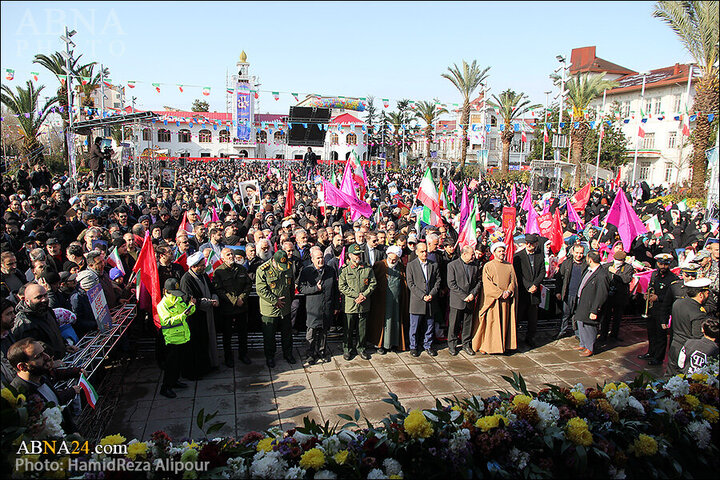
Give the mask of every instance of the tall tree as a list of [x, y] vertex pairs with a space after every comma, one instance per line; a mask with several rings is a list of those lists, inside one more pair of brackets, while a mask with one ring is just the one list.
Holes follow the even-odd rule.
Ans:
[[22, 133], [23, 141], [22, 151], [30, 165], [44, 161], [43, 146], [39, 140], [40, 128], [50, 112], [50, 108], [57, 103], [57, 97], [49, 98], [40, 109], [40, 94], [44, 88], [44, 84], [35, 89], [34, 81], [28, 80], [25, 88], [17, 85], [15, 93], [6, 85], [1, 86], [0, 100], [13, 114], [17, 115], [18, 122]]
[[404, 120], [404, 116], [402, 111], [390, 112], [387, 116], [388, 125], [392, 126], [392, 138], [391, 136], [393, 151], [393, 158], [397, 161], [399, 161], [399, 156], [403, 139], [402, 128]]
[[510, 146], [514, 136], [514, 126], [512, 125], [515, 120], [521, 119], [524, 114], [532, 109], [540, 108], [541, 104], [531, 104], [526, 95], [522, 92], [516, 94], [513, 90], [509, 89], [501, 92], [500, 96], [492, 95], [492, 100], [487, 102], [489, 105], [499, 110], [499, 115], [503, 122], [504, 127], [500, 134], [503, 147], [501, 161], [501, 173], [506, 174], [509, 170], [509, 160]]
[[465, 165], [469, 141], [467, 132], [470, 114], [470, 103], [472, 95], [479, 86], [484, 83], [487, 78], [490, 67], [483, 69], [480, 68], [475, 60], [470, 64], [463, 60], [461, 69], [454, 63], [452, 67], [448, 67], [448, 73], [442, 73], [441, 76], [451, 82], [460, 93], [463, 100], [460, 122], [462, 127], [462, 142], [460, 164], [460, 171], [462, 171]]
[[615, 101], [610, 105], [610, 114], [598, 120], [595, 112], [591, 111], [588, 116], [590, 121], [595, 121], [597, 126], [593, 129], [589, 129], [587, 136], [585, 137], [582, 158], [582, 162], [594, 165], [597, 161], [597, 156], [598, 144], [601, 128], [600, 121], [612, 121], [609, 126], [606, 122], [602, 126], [603, 136], [600, 151], [600, 166], [608, 168], [622, 166], [627, 160], [627, 150], [628, 140], [621, 128], [619, 120], [621, 119], [620, 106], [619, 102]]
[[430, 158], [430, 145], [433, 140], [433, 125], [440, 115], [441, 115], [449, 112], [443, 107], [438, 107], [439, 99], [435, 99], [432, 101], [420, 101], [417, 106], [416, 118], [423, 120], [426, 124], [425, 130], [426, 148], [426, 158]]
[[[377, 117], [376, 108], [374, 104], [374, 97], [369, 94], [366, 98], [366, 106], [365, 110], [366, 114], [364, 119], [367, 126], [366, 142], [370, 143], [374, 136], [374, 128], [376, 117]], [[369, 149], [369, 157], [373, 155], [377, 155], [377, 150], [374, 146], [370, 145], [368, 151]]]
[[194, 112], [209, 112], [209, 104], [207, 101], [199, 99], [195, 99], [191, 107], [191, 111]]
[[572, 114], [570, 132], [571, 151], [569, 160], [576, 166], [574, 182], [575, 190], [579, 189], [585, 178], [585, 172], [581, 172], [581, 162], [585, 140], [590, 129], [587, 118], [589, 104], [596, 98], [601, 95], [605, 89], [611, 89], [619, 84], [605, 79], [605, 72], [598, 75], [594, 74], [584, 73], [571, 77], [565, 84], [568, 94], [568, 103], [572, 108]]
[[102, 80], [108, 78], [110, 74], [109, 70], [106, 66], [101, 72], [99, 68], [95, 74], [96, 61], [83, 66], [77, 71], [77, 75], [80, 76], [82, 81], [78, 87], [81, 95], [81, 106], [91, 108], [97, 108], [92, 97], [93, 92], [97, 89], [101, 87]]
[[717, 1], [707, 0], [705, 1], [660, 1], [655, 4], [653, 16], [660, 19], [674, 31], [683, 45], [691, 55], [701, 72], [700, 78], [696, 80], [694, 103], [692, 110], [698, 114], [692, 140], [693, 148], [691, 195], [699, 197], [704, 195], [707, 172], [707, 159], [705, 154], [712, 131], [707, 115], [713, 113], [717, 116], [719, 101], [718, 61], [719, 13]]

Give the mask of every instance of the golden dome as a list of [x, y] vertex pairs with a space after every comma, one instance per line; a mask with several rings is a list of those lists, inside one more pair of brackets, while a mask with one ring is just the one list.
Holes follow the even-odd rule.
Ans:
[[242, 63], [246, 63], [247, 61], [247, 56], [243, 49], [240, 55], [239, 60]]

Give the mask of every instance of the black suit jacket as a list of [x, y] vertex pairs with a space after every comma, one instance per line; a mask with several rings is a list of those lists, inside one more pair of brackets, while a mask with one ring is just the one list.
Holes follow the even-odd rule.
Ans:
[[447, 267], [447, 283], [450, 294], [450, 307], [461, 310], [471, 306], [475, 302], [465, 302], [465, 298], [471, 293], [477, 299], [482, 285], [479, 266], [474, 261], [467, 265], [469, 276], [466, 273], [463, 259], [459, 258], [450, 262]]
[[[386, 258], [386, 253], [383, 251], [377, 248], [370, 249], [367, 244], [364, 245], [365, 249], [364, 256], [365, 263], [372, 267], [375, 262], [383, 260]], [[372, 250], [374, 254], [374, 258], [372, 262], [370, 260], [370, 250]]]
[[[409, 313], [418, 315], [433, 314], [436, 307], [437, 297], [441, 286], [438, 264], [428, 261], [427, 263], [428, 281], [426, 282], [420, 261], [416, 258], [415, 260], [408, 262], [406, 269], [407, 284], [410, 291]], [[423, 300], [424, 295], [430, 295], [434, 298], [428, 303]]]
[[[561, 295], [562, 301], [569, 303], [569, 299], [567, 298], [569, 285], [571, 278], [573, 268], [575, 263], [572, 257], [565, 259], [559, 268], [555, 278], [555, 293], [560, 293]], [[581, 270], [581, 279], [587, 269], [587, 263], [583, 261]]]
[[[530, 301], [531, 305], [540, 305], [540, 285], [544, 279], [546, 271], [544, 253], [538, 248], [533, 254], [534, 262], [534, 266], [531, 267], [528, 252], [523, 250], [515, 254], [513, 260], [513, 264], [517, 279], [520, 285], [519, 292], [519, 301]], [[532, 294], [528, 293], [528, 289], [533, 285], [538, 289]]]
[[[602, 266], [599, 266], [589, 277], [580, 294], [575, 314], [575, 319], [590, 325], [599, 325], [602, 308], [606, 301], [608, 296], [609, 286], [610, 283], [607, 272]], [[588, 317], [592, 313], [598, 316], [593, 320]]]

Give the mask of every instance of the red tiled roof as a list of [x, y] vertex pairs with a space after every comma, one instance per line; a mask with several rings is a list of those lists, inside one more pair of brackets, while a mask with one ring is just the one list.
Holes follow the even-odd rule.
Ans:
[[[688, 74], [691, 64], [676, 64], [675, 65], [652, 70], [651, 69], [645, 77], [645, 88], [649, 89], [661, 87], [674, 84], [685, 84], [688, 79]], [[628, 92], [636, 90], [641, 90], [642, 87], [643, 75], [636, 73], [623, 76], [616, 80], [620, 86], [607, 91], [612, 94]]]
[[620, 74], [625, 75], [638, 73], [632, 70], [613, 63], [596, 56], [596, 46], [574, 48], [571, 53], [571, 58], [570, 73], [573, 74], [591, 72], [605, 72], [613, 74]]
[[352, 115], [348, 113], [344, 113], [337, 116], [330, 121], [331, 124], [362, 124], [365, 123]]

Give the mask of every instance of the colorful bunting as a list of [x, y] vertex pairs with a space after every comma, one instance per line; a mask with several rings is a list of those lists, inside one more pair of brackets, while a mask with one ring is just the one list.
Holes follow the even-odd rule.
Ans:
[[211, 92], [211, 87], [203, 87], [202, 92], [203, 95], [205, 96], [209, 96]]

